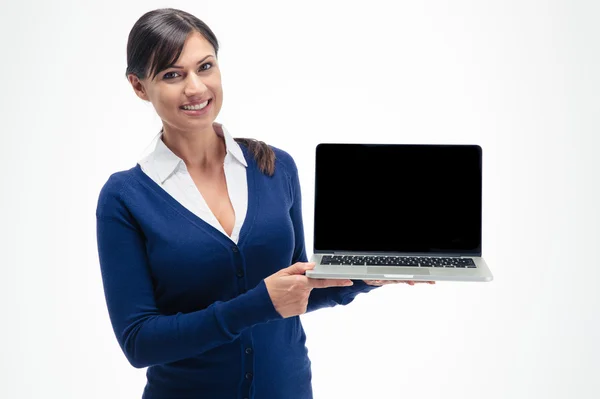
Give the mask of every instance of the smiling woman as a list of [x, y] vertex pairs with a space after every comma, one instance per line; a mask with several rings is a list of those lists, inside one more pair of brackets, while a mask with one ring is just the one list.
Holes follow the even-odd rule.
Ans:
[[113, 173], [101, 189], [96, 212], [98, 251], [106, 301], [114, 333], [127, 360], [135, 367], [148, 367], [144, 399], [165, 398], [263, 398], [308, 399], [312, 397], [311, 371], [305, 335], [299, 315], [322, 308], [350, 304], [358, 294], [377, 289], [361, 281], [308, 279], [304, 273], [315, 265], [307, 262], [302, 217], [301, 194], [297, 166], [288, 152], [252, 139], [234, 139], [223, 125], [215, 121], [223, 102], [217, 40], [211, 30], [199, 19], [180, 10], [160, 9], [145, 14], [133, 26], [127, 47], [127, 78], [137, 96], [151, 103], [162, 121], [162, 129], [154, 151], [130, 169]]
[[[212, 123], [219, 113], [223, 102], [223, 96], [220, 71], [218, 67], [218, 40], [210, 28], [202, 21], [193, 15], [183, 11], [168, 8], [151, 11], [143, 15], [136, 23], [130, 32], [127, 47], [127, 63], [126, 76], [139, 97], [147, 101], [151, 101], [163, 122], [175, 129], [182, 123], [188, 126], [194, 126], [213, 131]], [[275, 154], [265, 142], [247, 138], [234, 138], [235, 142], [245, 145], [254, 156], [261, 170], [269, 175], [273, 175]], [[170, 106], [177, 104], [182, 112], [177, 114]], [[193, 118], [181, 120], [180, 115], [186, 115]]]

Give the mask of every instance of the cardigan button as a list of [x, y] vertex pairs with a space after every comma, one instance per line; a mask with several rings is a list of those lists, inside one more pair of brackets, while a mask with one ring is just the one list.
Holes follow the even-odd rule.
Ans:
[[252, 348], [246, 348], [245, 351], [245, 353], [249, 355], [252, 354], [253, 350], [252, 352]]
[[242, 269], [238, 269], [236, 275], [238, 276], [236, 277], [242, 278], [244, 275], [244, 273]]
[[249, 380], [250, 379], [252, 379], [253, 375], [252, 373], [246, 373], [245, 378]]
[[233, 248], [232, 246], [232, 250], [234, 253], [238, 253], [239, 251], [237, 247], [235, 245]]

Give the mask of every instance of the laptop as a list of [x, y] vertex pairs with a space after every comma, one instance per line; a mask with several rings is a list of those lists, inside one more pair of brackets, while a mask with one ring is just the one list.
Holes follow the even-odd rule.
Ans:
[[482, 255], [482, 148], [476, 145], [424, 144], [377, 144], [321, 143], [316, 148], [314, 226], [313, 254], [310, 261], [317, 263], [313, 269], [306, 271], [306, 276], [313, 278], [340, 279], [489, 282], [494, 278]]

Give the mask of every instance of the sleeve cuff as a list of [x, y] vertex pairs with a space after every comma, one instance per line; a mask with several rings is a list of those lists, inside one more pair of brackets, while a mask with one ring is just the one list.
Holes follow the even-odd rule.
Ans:
[[221, 325], [232, 334], [236, 335], [246, 328], [256, 324], [263, 323], [275, 320], [279, 320], [283, 318], [276, 310], [269, 295], [265, 282], [262, 280], [256, 287], [237, 297], [229, 301], [216, 304], [215, 314]]

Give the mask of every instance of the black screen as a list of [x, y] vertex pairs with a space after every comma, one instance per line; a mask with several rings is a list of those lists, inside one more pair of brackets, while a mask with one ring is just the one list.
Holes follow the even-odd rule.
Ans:
[[375, 252], [405, 252], [418, 254], [453, 253], [480, 255], [481, 251], [482, 148], [477, 145], [432, 145], [318, 144], [316, 154], [316, 170], [314, 252], [324, 251]]

